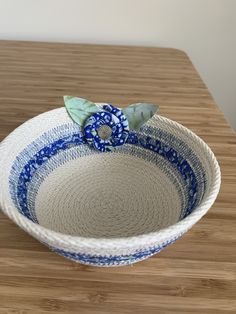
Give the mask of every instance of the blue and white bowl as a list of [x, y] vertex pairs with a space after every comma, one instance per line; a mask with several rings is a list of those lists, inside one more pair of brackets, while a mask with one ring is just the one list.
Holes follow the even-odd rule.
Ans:
[[2, 209], [16, 224], [57, 253], [74, 261], [95, 266], [120, 266], [134, 263], [150, 257], [178, 239], [200, 219], [214, 203], [220, 187], [220, 169], [215, 157], [209, 147], [191, 131], [177, 123], [158, 115], [152, 118], [137, 131], [129, 132], [126, 144], [117, 147], [111, 152], [101, 152], [90, 147], [87, 143], [80, 127], [69, 118], [65, 108], [59, 108], [40, 115], [26, 122], [10, 134], [0, 145], [0, 204]]

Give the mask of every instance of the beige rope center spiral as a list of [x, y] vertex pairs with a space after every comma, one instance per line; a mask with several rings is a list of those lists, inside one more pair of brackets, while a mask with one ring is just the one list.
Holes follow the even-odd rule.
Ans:
[[155, 165], [137, 157], [115, 153], [111, 154], [95, 154], [77, 159], [60, 166], [47, 177], [40, 186], [36, 200], [36, 214], [40, 224], [50, 229], [68, 234], [89, 237], [120, 237], [137, 235], [159, 230], [178, 221], [181, 208], [179, 197], [175, 187], [166, 175]]

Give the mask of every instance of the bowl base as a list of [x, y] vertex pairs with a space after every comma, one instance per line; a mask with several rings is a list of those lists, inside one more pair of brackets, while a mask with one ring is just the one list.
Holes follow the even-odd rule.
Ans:
[[153, 232], [173, 224], [179, 220], [181, 209], [181, 200], [175, 186], [164, 172], [154, 164], [137, 157], [113, 152], [104, 154], [94, 154], [72, 160], [58, 167], [46, 176], [39, 187], [35, 200], [35, 214], [40, 225], [55, 231], [67, 234], [86, 237], [99, 238], [130, 237]]

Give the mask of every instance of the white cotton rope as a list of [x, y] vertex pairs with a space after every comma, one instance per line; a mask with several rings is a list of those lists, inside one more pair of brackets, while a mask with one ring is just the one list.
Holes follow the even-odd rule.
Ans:
[[[221, 178], [219, 165], [214, 155], [210, 149], [201, 139], [188, 129], [173, 121], [158, 115], [154, 116], [147, 124], [149, 127], [158, 128], [184, 142], [195, 154], [204, 170], [205, 180], [205, 191], [203, 197], [197, 207], [185, 218], [179, 221], [182, 210], [187, 201], [184, 197], [186, 193], [177, 172], [170, 167], [166, 161], [162, 161], [162, 157], [155, 158], [150, 151], [150, 158], [156, 161], [147, 161], [139, 156], [139, 148], [132, 147], [112, 153], [98, 154], [84, 154], [77, 158], [72, 158], [80, 146], [70, 148], [71, 158], [55, 166], [59, 154], [48, 161], [45, 167], [45, 174], [40, 174], [40, 180], [32, 180], [31, 187], [29, 191], [33, 196], [37, 185], [37, 192], [32, 203], [38, 223], [34, 223], [19, 212], [12, 198], [9, 186], [9, 179], [16, 157], [31, 143], [38, 140], [45, 133], [56, 129], [55, 136], [59, 135], [61, 126], [65, 126], [63, 132], [74, 132], [75, 126], [67, 114], [64, 108], [59, 108], [40, 115], [26, 122], [10, 134], [0, 145], [0, 205], [4, 213], [23, 229], [40, 241], [51, 247], [71, 252], [103, 256], [132, 254], [138, 251], [163, 244], [177, 238], [189, 229], [207, 212], [214, 202], [219, 191]], [[44, 145], [48, 144], [53, 139], [45, 138]], [[195, 170], [200, 172], [197, 166], [191, 165]], [[60, 152], [62, 158], [67, 152]], [[20, 173], [20, 169], [15, 169], [16, 173]], [[27, 154], [24, 160], [30, 159]]]
[[36, 198], [36, 212], [39, 223], [43, 226], [59, 232], [86, 237], [104, 237], [109, 238], [138, 235], [155, 231], [177, 222], [181, 211], [181, 204], [174, 186], [165, 174], [153, 164], [132, 156], [113, 153], [88, 156], [76, 159], [59, 167], [46, 178], [41, 185]]

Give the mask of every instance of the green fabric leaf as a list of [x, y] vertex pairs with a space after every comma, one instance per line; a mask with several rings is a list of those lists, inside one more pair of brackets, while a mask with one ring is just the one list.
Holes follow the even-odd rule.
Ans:
[[75, 122], [81, 126], [83, 126], [84, 123], [88, 117], [89, 117], [94, 113], [101, 111], [101, 109], [94, 103], [82, 98], [71, 96], [64, 96], [64, 101], [66, 109], [70, 116], [73, 120]]
[[136, 103], [124, 108], [122, 108], [122, 111], [125, 115], [126, 116], [129, 123], [129, 129], [132, 130], [136, 130], [138, 129], [146, 122], [159, 110], [159, 106], [154, 104], [148, 103]]

